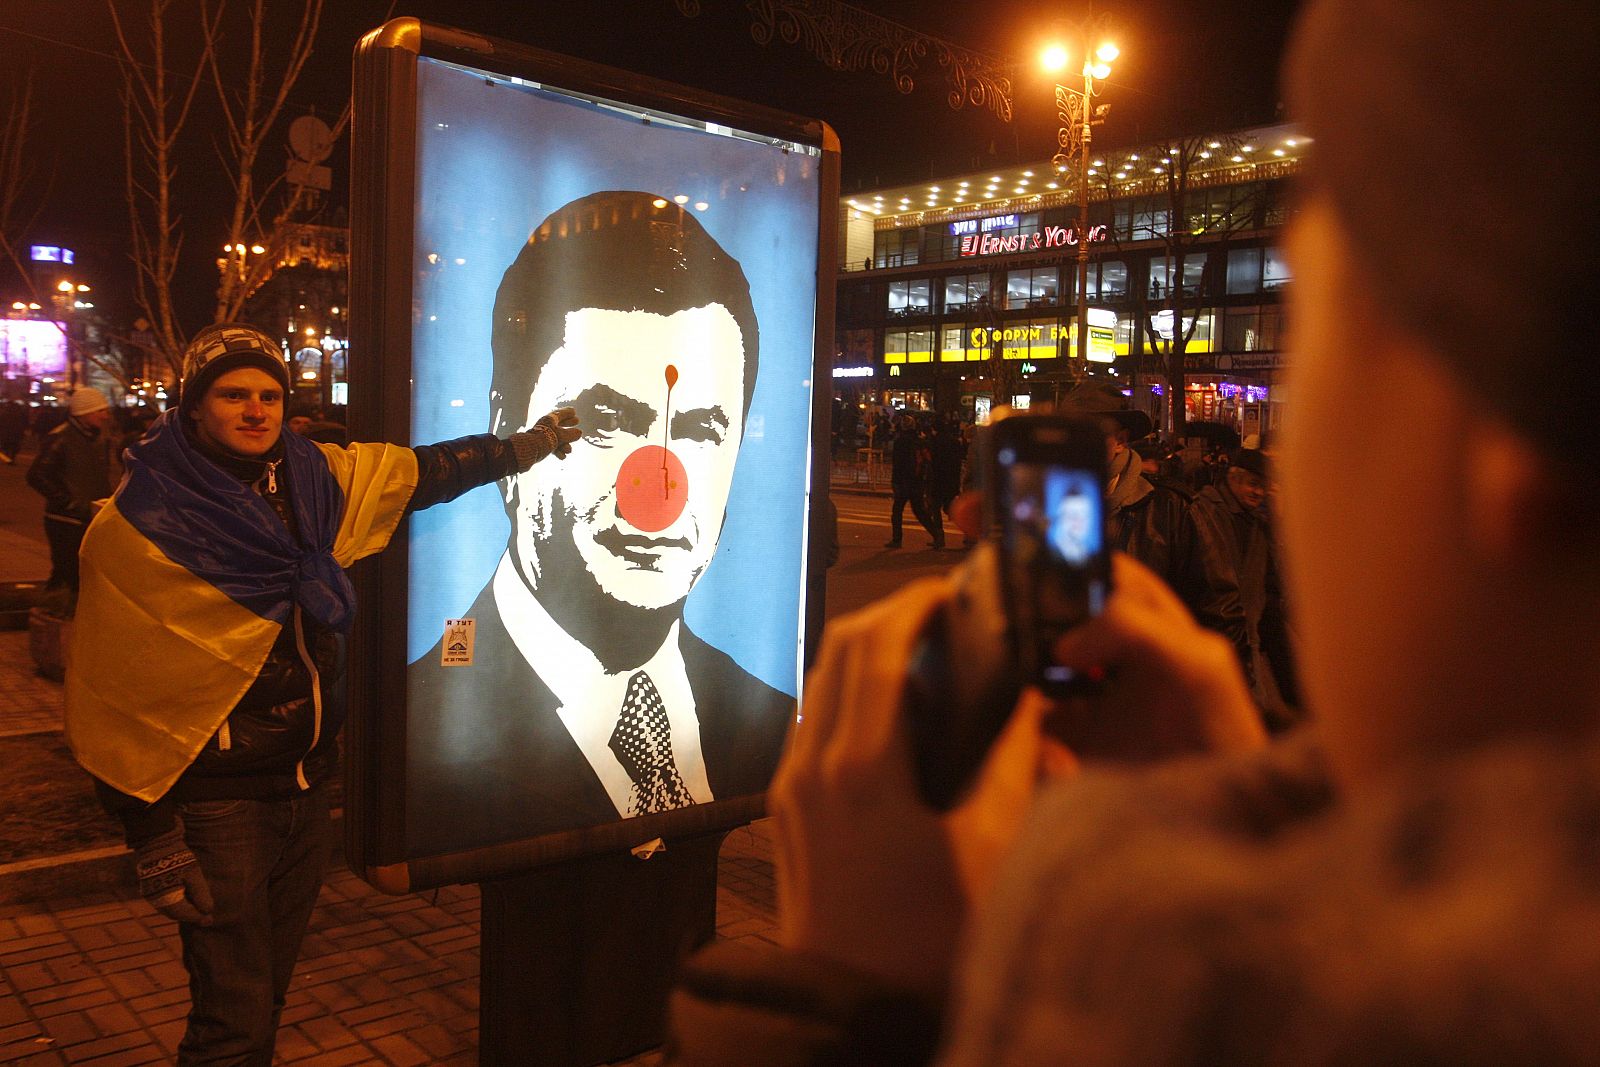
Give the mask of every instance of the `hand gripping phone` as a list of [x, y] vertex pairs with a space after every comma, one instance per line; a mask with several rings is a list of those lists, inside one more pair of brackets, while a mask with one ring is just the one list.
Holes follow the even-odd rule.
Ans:
[[1101, 612], [1110, 590], [1110, 555], [1106, 541], [1104, 503], [1106, 472], [1105, 437], [1096, 424], [1059, 415], [1013, 415], [986, 429], [983, 440], [986, 539], [956, 573], [956, 595], [930, 623], [910, 663], [906, 700], [906, 722], [919, 791], [926, 804], [945, 811], [958, 801], [1011, 714], [1024, 685], [1033, 685], [1058, 698], [1091, 690], [1100, 681], [1054, 664], [1051, 649], [1060, 635]]

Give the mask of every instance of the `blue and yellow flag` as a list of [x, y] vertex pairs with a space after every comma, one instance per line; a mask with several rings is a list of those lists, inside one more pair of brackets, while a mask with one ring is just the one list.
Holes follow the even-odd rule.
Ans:
[[66, 737], [81, 765], [122, 792], [153, 802], [171, 788], [252, 683], [296, 606], [330, 627], [347, 629], [355, 607], [354, 592], [342, 568], [385, 547], [404, 514], [418, 477], [415, 453], [403, 446], [361, 443], [345, 448], [312, 442], [288, 432], [282, 436], [299, 542], [258, 493], [196, 452], [170, 410], [128, 454], [126, 474], [114, 497], [89, 526], [81, 553], [81, 588], [66, 677]]

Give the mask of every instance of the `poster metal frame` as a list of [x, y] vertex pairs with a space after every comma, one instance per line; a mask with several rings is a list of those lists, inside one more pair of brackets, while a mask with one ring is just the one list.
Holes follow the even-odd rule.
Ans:
[[[699, 122], [710, 123], [820, 149], [817, 239], [817, 285], [811, 379], [809, 544], [833, 535], [820, 527], [828, 486], [835, 255], [839, 188], [839, 142], [827, 124], [571, 57], [402, 17], [366, 34], [355, 49], [351, 167], [350, 427], [352, 439], [409, 443], [412, 351], [412, 277], [417, 165], [418, 62], [425, 57]], [[405, 845], [406, 660], [409, 548], [404, 526], [384, 553], [358, 564], [353, 573], [361, 605], [351, 639], [345, 794], [345, 853], [351, 869], [379, 889], [394, 893], [507, 876], [583, 857], [629, 850], [657, 838], [684, 838], [725, 831], [764, 815], [764, 795], [739, 797], [527, 839], [425, 857], [407, 857]], [[805, 586], [813, 563], [807, 558], [800, 577]]]

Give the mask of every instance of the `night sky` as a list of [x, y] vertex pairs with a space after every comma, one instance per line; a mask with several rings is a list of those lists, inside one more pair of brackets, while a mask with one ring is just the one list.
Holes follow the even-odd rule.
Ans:
[[[908, 0], [856, 0], [858, 6], [974, 50], [1010, 57], [1024, 64], [1014, 83], [1014, 120], [1007, 124], [985, 109], [950, 110], [943, 73], [930, 54], [911, 93], [902, 96], [884, 75], [831, 71], [800, 45], [755, 42], [745, 0], [699, 0], [699, 17], [683, 17], [673, 0], [594, 0], [534, 3], [400, 0], [392, 11], [561, 52], [825, 120], [838, 132], [843, 147], [843, 188], [846, 193], [1048, 156], [1054, 149], [1055, 118], [1050, 79], [1036, 70], [1039, 50], [1061, 18], [1081, 19], [1088, 7], [1015, 0], [955, 3]], [[127, 244], [115, 40], [105, 5], [94, 0], [9, 0], [0, 10], [0, 105], [25, 69], [34, 68], [38, 123], [28, 146], [37, 163], [32, 199], [40, 211], [23, 241], [77, 246], [84, 272], [94, 276], [105, 307], [118, 307]], [[1296, 2], [1279, 0], [1227, 5], [1192, 0], [1123, 0], [1097, 3], [1094, 11], [1110, 15], [1122, 53], [1104, 98], [1112, 110], [1096, 141], [1109, 147], [1172, 134], [1206, 132], [1265, 122], [1278, 118], [1277, 68]], [[216, 107], [207, 88], [199, 101], [181, 178], [195, 313], [202, 316], [216, 279], [211, 262], [222, 242], [226, 190], [205, 195], [221, 179], [215, 163]], [[392, 8], [388, 0], [329, 0], [313, 65], [296, 88], [289, 118], [312, 110], [330, 120], [348, 96], [351, 50], [361, 34], [381, 23]], [[185, 47], [184, 27], [198, 25], [196, 0], [174, 0], [176, 49]], [[146, 17], [144, 0], [114, 0], [131, 25]], [[348, 171], [343, 150], [333, 158], [336, 201], [341, 202]], [[292, 0], [268, 3], [281, 21], [299, 7]]]

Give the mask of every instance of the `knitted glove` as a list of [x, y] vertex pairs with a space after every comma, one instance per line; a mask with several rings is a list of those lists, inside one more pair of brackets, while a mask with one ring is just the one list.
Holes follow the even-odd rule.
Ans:
[[570, 451], [570, 444], [581, 435], [575, 413], [572, 408], [559, 408], [542, 417], [530, 429], [512, 434], [509, 441], [515, 456], [517, 471], [525, 471], [553, 452], [558, 458], [564, 458]]
[[209, 926], [212, 921], [213, 902], [208, 886], [194, 854], [186, 845], [181, 829], [174, 829], [140, 845], [135, 854], [135, 865], [140, 892], [151, 905], [164, 915], [177, 921]]

